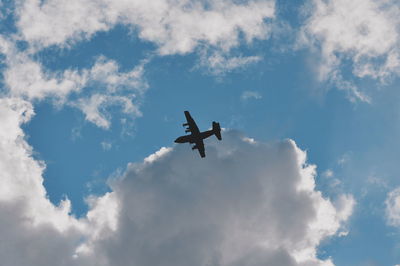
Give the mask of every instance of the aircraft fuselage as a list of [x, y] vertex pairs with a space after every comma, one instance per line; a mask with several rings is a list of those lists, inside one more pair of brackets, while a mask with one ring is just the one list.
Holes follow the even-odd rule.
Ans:
[[192, 133], [192, 134], [178, 137], [175, 141], [175, 143], [195, 143], [204, 139], [207, 138], [213, 134], [213, 132], [212, 130], [208, 130], [210, 131], [200, 132], [197, 134]]

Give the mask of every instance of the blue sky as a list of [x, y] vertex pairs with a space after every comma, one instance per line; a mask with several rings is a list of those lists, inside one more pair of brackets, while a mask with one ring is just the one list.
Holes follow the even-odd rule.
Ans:
[[[400, 124], [399, 93], [400, 55], [399, 36], [398, 3], [394, 1], [354, 1], [358, 8], [353, 18], [351, 8], [341, 0], [319, 1], [294, 1], [289, 3], [277, 0], [274, 7], [275, 17], [250, 8], [252, 4], [275, 3], [270, 1], [205, 1], [218, 13], [238, 5], [249, 9], [249, 14], [262, 17], [261, 22], [243, 19], [250, 27], [241, 24], [228, 37], [217, 31], [218, 43], [207, 32], [194, 37], [173, 21], [165, 27], [171, 27], [172, 34], [164, 37], [163, 32], [147, 35], [146, 29], [160, 8], [149, 12], [150, 20], [135, 19], [136, 13], [132, 13], [132, 21], [99, 16], [106, 26], [97, 28], [78, 15], [70, 34], [64, 24], [69, 25], [68, 17], [59, 16], [69, 7], [54, 0], [55, 10], [41, 6], [38, 14], [31, 14], [25, 5], [36, 1], [4, 2], [0, 6], [4, 11], [0, 30], [2, 45], [2, 97], [20, 99], [31, 103], [35, 116], [21, 125], [26, 143], [32, 147], [31, 158], [46, 165], [43, 175], [43, 186], [51, 203], [56, 206], [67, 198], [71, 201], [71, 214], [84, 220], [92, 208], [84, 198], [103, 196], [118, 190], [111, 185], [116, 180], [130, 177], [128, 163], [139, 164], [148, 156], [165, 147], [174, 147], [173, 140], [183, 134], [184, 110], [189, 110], [201, 129], [207, 130], [213, 121], [218, 121], [224, 128], [237, 131], [262, 143], [275, 143], [292, 138], [300, 149], [307, 152], [307, 163], [317, 166], [315, 191], [320, 191], [325, 198], [334, 202], [342, 195], [351, 195], [355, 203], [350, 216], [342, 221], [340, 229], [320, 240], [316, 246], [317, 256], [321, 261], [331, 259], [334, 265], [400, 265], [399, 217], [400, 203], [389, 212], [387, 200], [391, 191], [400, 186], [398, 166]], [[100, 115], [110, 122], [109, 128], [88, 117], [92, 114], [84, 109], [91, 104], [87, 100], [98, 93], [107, 98], [97, 106]], [[13, 69], [20, 75], [37, 75], [33, 67], [28, 69], [21, 67], [32, 64], [40, 65], [42, 76], [27, 83], [11, 74]], [[230, 28], [231, 16], [247, 15], [243, 12], [225, 15], [226, 21], [216, 21], [214, 27]], [[97, 77], [94, 65], [113, 61], [117, 69], [111, 67]], [[47, 17], [59, 19], [50, 28], [39, 23]], [[140, 112], [124, 111], [128, 98]], [[76, 76], [68, 76], [68, 71], [75, 71], [83, 80], [87, 72], [87, 81], [80, 84]], [[124, 78], [139, 66], [144, 67], [135, 78]], [[102, 77], [110, 73], [119, 80], [115, 83]], [[255, 28], [264, 25], [266, 34], [259, 35]], [[385, 44], [379, 43], [380, 34], [388, 34]], [[56, 39], [54, 32], [64, 30], [66, 34]], [[186, 33], [194, 44], [184, 43]], [[61, 82], [73, 79], [71, 88]], [[125, 16], [116, 3], [113, 8]], [[97, 8], [100, 1], [89, 1]], [[346, 231], [347, 235], [339, 236], [339, 231]], [[57, 94], [66, 87], [66, 94]], [[49, 5], [54, 1], [45, 1], [43, 5]], [[23, 23], [29, 18], [34, 22]], [[201, 160], [194, 155], [192, 160]]]

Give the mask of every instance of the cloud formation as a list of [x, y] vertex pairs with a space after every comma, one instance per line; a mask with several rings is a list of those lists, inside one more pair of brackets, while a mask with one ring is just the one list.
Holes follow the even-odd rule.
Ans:
[[255, 91], [251, 91], [248, 90], [244, 91], [241, 95], [241, 99], [245, 101], [250, 100], [248, 99], [253, 99], [257, 100], [262, 99], [262, 95], [259, 92]]
[[[10, 97], [18, 97], [31, 101], [51, 99], [60, 107], [65, 104], [78, 108], [85, 114], [85, 119], [107, 130], [111, 124], [111, 117], [107, 111], [110, 106], [120, 106], [123, 114], [127, 114], [131, 117], [141, 116], [140, 104], [148, 85], [144, 78], [144, 66], [149, 60], [144, 60], [137, 66], [127, 72], [120, 72], [117, 62], [107, 59], [100, 54], [91, 67], [82, 69], [67, 68], [63, 71], [57, 71], [44, 67], [37, 56], [37, 52], [49, 47], [68, 48], [83, 40], [88, 40], [97, 32], [110, 30], [117, 25], [124, 25], [141, 39], [155, 44], [158, 56], [199, 52], [199, 66], [205, 67], [213, 74], [220, 75], [259, 61], [261, 57], [257, 56], [230, 55], [231, 49], [239, 46], [244, 43], [249, 44], [255, 39], [265, 39], [269, 37], [271, 20], [275, 18], [275, 8], [274, 1], [246, 1], [239, 3], [235, 1], [225, 0], [197, 2], [185, 0], [177, 1], [164, 0], [150, 1], [119, 1], [97, 0], [86, 1], [78, 0], [66, 1], [52, 0], [43, 2], [39, 0], [23, 0], [13, 3], [15, 24], [16, 28], [12, 32], [0, 36], [0, 52], [4, 57], [4, 86]], [[21, 49], [19, 43], [24, 43]]]
[[[315, 166], [307, 164], [305, 152], [299, 149], [293, 140], [270, 143], [260, 143], [230, 131], [225, 132], [224, 141], [219, 143], [210, 142], [207, 146], [207, 156], [203, 161], [185, 145], [163, 149], [147, 157], [142, 163], [132, 163], [120, 179], [112, 181], [111, 192], [99, 197], [92, 196], [87, 199], [89, 210], [85, 217], [78, 219], [70, 214], [71, 204], [67, 198], [56, 207], [48, 200], [43, 183], [44, 162], [33, 160], [32, 149], [26, 141], [21, 125], [29, 121], [34, 114], [33, 102], [49, 98], [62, 107], [66, 104], [81, 109], [87, 120], [103, 128], [110, 128], [110, 117], [106, 110], [111, 105], [121, 106], [123, 113], [140, 116], [140, 100], [148, 86], [143, 76], [145, 61], [127, 72], [120, 72], [118, 62], [99, 56], [90, 68], [55, 71], [45, 68], [35, 57], [35, 52], [50, 46], [68, 47], [82, 40], [90, 39], [96, 32], [109, 30], [118, 24], [126, 25], [143, 40], [156, 44], [158, 55], [185, 54], [200, 50], [201, 63], [220, 74], [262, 60], [259, 56], [229, 56], [229, 52], [243, 42], [250, 43], [255, 39], [267, 39], [270, 31], [269, 20], [275, 17], [274, 1], [245, 1], [241, 2], [224, 0], [195, 2], [158, 0], [154, 1], [58, 0], [26, 0], [16, 2], [17, 34], [8, 38], [0, 36], [0, 51], [4, 56], [4, 82], [6, 93], [0, 100], [0, 169], [2, 186], [0, 186], [0, 231], [4, 245], [0, 246], [1, 264], [7, 266], [22, 265], [115, 266], [132, 264], [146, 266], [190, 265], [251, 266], [270, 264], [280, 266], [333, 265], [332, 259], [320, 260], [316, 255], [319, 244], [324, 239], [343, 234], [344, 226], [354, 207], [353, 196], [343, 195], [334, 200], [326, 199], [314, 186]], [[28, 49], [19, 49], [16, 44], [20, 40], [28, 42]]]
[[94, 63], [92, 67], [80, 70], [73, 69], [69, 69], [62, 71], [54, 71], [47, 69], [39, 62], [31, 58], [34, 56], [27, 51], [22, 51], [17, 48], [14, 41], [0, 36], [0, 51], [5, 57], [5, 68], [3, 72], [5, 89], [7, 94], [11, 97], [16, 97], [30, 101], [48, 99], [52, 99], [54, 103], [60, 107], [65, 104], [79, 108], [84, 113], [87, 120], [94, 123], [98, 126], [106, 129], [110, 127], [110, 119], [107, 114], [106, 109], [111, 105], [117, 105], [122, 106], [123, 113], [136, 117], [141, 116], [139, 109], [141, 99], [148, 86], [146, 81], [143, 76], [145, 60], [131, 70], [126, 72], [120, 72], [118, 63], [103, 56], [99, 56]]
[[[207, 156], [203, 161], [185, 145], [162, 149], [146, 158], [142, 163], [131, 163], [123, 176], [112, 182], [112, 191], [100, 197], [88, 197], [89, 211], [86, 217], [77, 219], [70, 215], [70, 203], [67, 199], [55, 206], [47, 199], [42, 176], [45, 164], [32, 159], [31, 148], [25, 141], [20, 125], [28, 121], [33, 114], [32, 107], [26, 100], [11, 99], [1, 99], [0, 118], [0, 132], [7, 132], [6, 136], [2, 136], [0, 145], [2, 182], [0, 197], [0, 229], [4, 243], [0, 248], [3, 266], [38, 265], [114, 266], [131, 264], [146, 265], [259, 265], [272, 264], [277, 266], [300, 265], [333, 265], [331, 259], [321, 260], [316, 257], [316, 250], [321, 240], [338, 234], [352, 212], [354, 201], [351, 196], [343, 195], [333, 202], [323, 197], [320, 192], [314, 189], [315, 166], [306, 164], [306, 154], [291, 140], [267, 144], [249, 140], [234, 132], [225, 132], [223, 142], [209, 142], [207, 146]], [[20, 251], [26, 251], [27, 256], [20, 256]]]
[[32, 149], [26, 142], [20, 125], [28, 121], [33, 114], [32, 104], [14, 97], [8, 99], [0, 99], [0, 177], [1, 181], [0, 192], [0, 232], [2, 236], [2, 242], [6, 245], [1, 245], [0, 250], [1, 264], [9, 266], [22, 265], [67, 265], [71, 254], [82, 235], [83, 225], [68, 214], [70, 210], [70, 203], [67, 199], [61, 202], [59, 206], [55, 206], [47, 199], [42, 176], [45, 166], [43, 162], [37, 161], [32, 158]]
[[386, 208], [386, 218], [387, 222], [389, 225], [399, 227], [400, 225], [400, 188], [397, 188], [390, 192], [389, 191], [387, 198], [385, 202]]
[[226, 53], [219, 51], [217, 51], [211, 54], [204, 52], [201, 53], [199, 64], [198, 66], [206, 68], [210, 74], [216, 75], [220, 76], [233, 71], [242, 69], [249, 66], [249, 65], [254, 64], [262, 60], [262, 56], [232, 56]]
[[331, 260], [322, 261], [316, 258], [316, 249], [321, 240], [336, 234], [352, 212], [354, 201], [351, 196], [342, 196], [334, 203], [322, 197], [321, 193], [315, 190], [314, 178], [315, 174], [315, 166], [306, 164], [306, 154], [291, 140], [267, 144], [250, 141], [235, 132], [225, 132], [223, 143], [213, 143], [207, 146], [207, 157], [202, 161], [184, 145], [171, 149], [164, 149], [146, 159], [144, 163], [130, 165], [123, 178], [113, 185], [113, 190], [120, 203], [119, 226], [115, 233], [110, 238], [95, 244], [93, 248], [95, 254], [102, 252], [109, 254], [113, 265], [126, 265], [130, 263], [141, 265], [309, 265], [332, 265]]
[[54, 0], [47, 1], [43, 3], [38, 0], [26, 0], [20, 2], [17, 9], [18, 15], [17, 25], [23, 39], [33, 44], [39, 48], [55, 45], [63, 46], [80, 40], [89, 38], [98, 31], [106, 31], [118, 24], [123, 24], [138, 32], [139, 38], [155, 43], [159, 48], [159, 54], [184, 54], [192, 51], [199, 45], [206, 44], [226, 50], [238, 45], [241, 33], [248, 43], [255, 38], [265, 38], [269, 32], [269, 27], [265, 20], [274, 18], [274, 1], [245, 1], [241, 3], [229, 0], [208, 1], [168, 0], [142, 1], [143, 0], [126, 1], [90, 0], [92, 1], [74, 0], [70, 1]]
[[353, 75], [358, 78], [370, 78], [386, 84], [392, 77], [400, 75], [400, 34], [399, 30], [400, 22], [400, 9], [396, 1], [388, 0], [379, 1], [363, 0], [348, 1], [344, 0], [312, 0], [308, 8], [309, 16], [302, 30], [302, 42], [317, 50], [321, 55], [318, 73], [319, 81], [330, 81], [335, 83], [337, 87], [348, 91], [350, 99], [366, 101], [370, 100], [368, 96], [349, 80], [344, 78], [343, 66], [349, 64]]
[[70, 47], [78, 42], [89, 39], [98, 32], [111, 30], [117, 25], [124, 25], [142, 40], [153, 43], [157, 48], [156, 54], [161, 55], [183, 54], [198, 52], [200, 56], [199, 65], [209, 70], [211, 74], [219, 75], [237, 68], [259, 61], [259, 56], [244, 56], [240, 54], [231, 55], [232, 48], [238, 47], [244, 43], [249, 44], [256, 39], [262, 40], [268, 38], [272, 30], [272, 22], [275, 18], [275, 0], [247, 0], [240, 3], [234, 0], [200, 1], [183, 0], [127, 1], [92, 0], [74, 0], [70, 1], [52, 0], [43, 2], [39, 0], [23, 0], [16, 3], [16, 23], [17, 29], [16, 38], [28, 42], [32, 51], [37, 51], [51, 46]]

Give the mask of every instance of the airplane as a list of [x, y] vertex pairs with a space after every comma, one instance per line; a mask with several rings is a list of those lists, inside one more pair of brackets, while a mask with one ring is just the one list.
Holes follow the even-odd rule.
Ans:
[[187, 126], [185, 132], [188, 133], [190, 132], [192, 134], [178, 137], [175, 141], [175, 143], [185, 143], [189, 142], [190, 144], [195, 143], [191, 150], [198, 149], [201, 157], [204, 158], [205, 156], [205, 149], [203, 139], [207, 138], [213, 135], [215, 135], [219, 141], [222, 139], [221, 135], [221, 131], [220, 124], [214, 121], [212, 123], [212, 129], [204, 132], [200, 132], [195, 122], [188, 111], [184, 111], [187, 122], [183, 124], [184, 127]]

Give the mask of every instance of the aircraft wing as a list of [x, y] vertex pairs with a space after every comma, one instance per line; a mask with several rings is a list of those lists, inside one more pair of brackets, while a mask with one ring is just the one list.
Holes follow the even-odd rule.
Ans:
[[187, 123], [187, 125], [189, 128], [190, 129], [185, 132], [191, 132], [195, 134], [196, 136], [196, 134], [200, 134], [200, 131], [189, 112], [190, 111], [185, 111], [185, 115]]
[[[199, 130], [195, 122], [191, 116], [189, 112], [190, 111], [184, 111], [185, 116], [187, 121], [187, 125], [188, 125], [190, 132], [195, 133], [193, 134], [199, 133]], [[203, 150], [204, 148], [204, 143], [203, 145]]]
[[193, 119], [189, 112], [190, 111], [185, 111], [185, 113], [187, 124], [189, 128], [190, 132], [195, 133], [193, 134], [198, 134], [200, 133], [199, 129]]
[[201, 139], [201, 141], [196, 142], [196, 150], [197, 148], [199, 152], [201, 157], [204, 158], [205, 156], [205, 150], [204, 143]]

